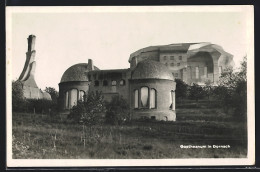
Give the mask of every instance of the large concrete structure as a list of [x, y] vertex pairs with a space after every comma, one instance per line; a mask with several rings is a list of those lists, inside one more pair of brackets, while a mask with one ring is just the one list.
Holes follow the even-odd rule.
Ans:
[[224, 51], [223, 48], [218, 45], [205, 42], [206, 43], [188, 43], [174, 44], [159, 46], [152, 46], [141, 49], [131, 54], [129, 60], [130, 65], [131, 63], [131, 68], [136, 66], [140, 61], [147, 59], [154, 60], [162, 63], [166, 65], [176, 78], [181, 79], [188, 84], [196, 83], [199, 84], [204, 84], [207, 80], [217, 85], [221, 72], [224, 72], [226, 68], [234, 66], [233, 55], [230, 54]]
[[22, 72], [18, 80], [19, 81], [21, 82], [23, 89], [24, 97], [28, 99], [44, 99], [51, 100], [51, 97], [49, 93], [45, 92], [44, 92], [40, 89], [38, 87], [35, 81], [35, 71], [36, 65], [35, 56], [36, 52], [34, 48], [35, 48], [35, 41], [36, 37], [34, 35], [30, 35], [27, 39], [28, 41], [28, 50], [26, 54], [26, 59], [24, 67]]
[[162, 46], [153, 46], [142, 49], [131, 54], [129, 60], [130, 68], [126, 69], [106, 70], [100, 70], [93, 65], [93, 61], [89, 58], [88, 63], [82, 63], [74, 65], [67, 69], [64, 73], [59, 84], [59, 105], [61, 111], [67, 111], [77, 104], [77, 100], [83, 100], [83, 96], [87, 94], [91, 91], [101, 91], [106, 101], [110, 101], [113, 96], [121, 96], [129, 102], [131, 117], [134, 119], [146, 117], [159, 120], [164, 120], [175, 121], [176, 117], [175, 108], [175, 91], [176, 87], [175, 78], [180, 78], [189, 84], [196, 83], [202, 83], [208, 81], [217, 84], [220, 72], [228, 67], [233, 65], [232, 55], [226, 52], [219, 46], [208, 43], [186, 43], [184, 44], [174, 44]]

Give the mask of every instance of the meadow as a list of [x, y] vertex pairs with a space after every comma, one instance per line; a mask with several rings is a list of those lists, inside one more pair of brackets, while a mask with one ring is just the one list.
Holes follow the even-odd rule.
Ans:
[[[73, 123], [67, 120], [67, 116], [59, 114], [54, 115], [23, 113], [19, 113], [13, 112], [12, 121], [13, 128], [12, 135], [13, 143], [12, 141], [13, 158], [16, 159], [110, 159], [156, 159], [187, 158], [241, 158], [247, 156], [247, 130], [246, 121], [239, 120], [234, 116], [228, 114], [217, 108], [205, 101], [201, 101], [198, 106], [195, 102], [182, 103], [176, 107], [177, 119], [175, 122], [153, 121], [132, 121], [126, 124], [114, 126], [114, 125], [103, 124], [92, 126], [85, 126]], [[207, 147], [215, 145], [228, 145], [229, 148], [220, 148]], [[180, 148], [183, 146], [206, 146], [206, 148]]]

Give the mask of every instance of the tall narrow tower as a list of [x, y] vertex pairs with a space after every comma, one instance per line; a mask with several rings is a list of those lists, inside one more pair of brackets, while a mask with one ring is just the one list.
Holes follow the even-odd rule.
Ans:
[[51, 96], [47, 93], [40, 90], [37, 85], [35, 81], [35, 71], [36, 65], [35, 56], [36, 52], [34, 48], [35, 48], [35, 43], [36, 37], [33, 35], [29, 35], [28, 39], [27, 37], [28, 43], [28, 49], [26, 53], [26, 59], [24, 67], [22, 72], [18, 80], [22, 83], [23, 87], [24, 95], [25, 98], [32, 99], [50, 99], [51, 101]]

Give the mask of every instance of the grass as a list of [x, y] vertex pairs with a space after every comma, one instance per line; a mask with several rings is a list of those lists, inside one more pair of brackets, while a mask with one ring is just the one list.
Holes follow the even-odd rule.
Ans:
[[[235, 121], [233, 117], [213, 108], [193, 108], [187, 109], [183, 108], [177, 110], [177, 122], [147, 122], [135, 121], [129, 124], [118, 126], [114, 126], [105, 124], [89, 127], [71, 123], [66, 120], [66, 116], [58, 115], [54, 116], [23, 113], [13, 113], [13, 159], [97, 159], [141, 159], [196, 158], [239, 158], [247, 156], [247, 142], [246, 127], [244, 122]], [[181, 145], [230, 145], [230, 149], [215, 149], [211, 148], [201, 149], [188, 149], [180, 148]]]

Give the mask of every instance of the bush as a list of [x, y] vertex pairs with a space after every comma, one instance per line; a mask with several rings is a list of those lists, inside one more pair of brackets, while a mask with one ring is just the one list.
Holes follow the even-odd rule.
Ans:
[[90, 92], [87, 96], [85, 101], [78, 101], [76, 106], [73, 106], [69, 115], [68, 118], [73, 120], [75, 122], [90, 126], [93, 125], [100, 123], [101, 119], [101, 117], [100, 113], [105, 112], [104, 99], [101, 92]]
[[120, 97], [116, 96], [112, 98], [111, 102], [107, 103], [106, 108], [107, 110], [106, 115], [106, 120], [105, 118], [106, 123], [108, 123], [114, 125], [120, 125], [129, 121], [130, 119], [130, 117], [129, 106], [125, 99], [123, 99], [123, 97]]
[[13, 111], [18, 112], [24, 112], [26, 109], [26, 103], [25, 99], [23, 95], [23, 90], [22, 83], [19, 81], [12, 81], [12, 105]]

